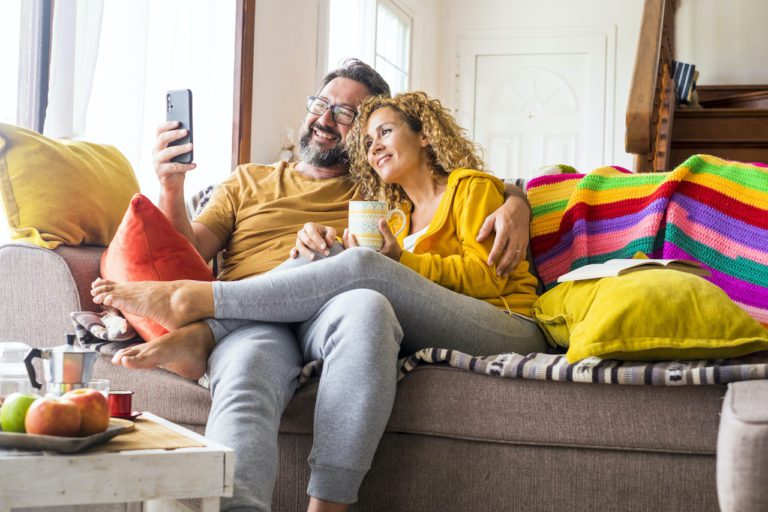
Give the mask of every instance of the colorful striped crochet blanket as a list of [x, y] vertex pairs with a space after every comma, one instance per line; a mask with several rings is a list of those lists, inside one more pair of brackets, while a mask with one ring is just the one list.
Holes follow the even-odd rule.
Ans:
[[528, 197], [532, 206], [531, 243], [533, 258], [545, 289], [553, 288], [559, 275], [589, 263], [600, 263], [613, 258], [631, 258], [638, 250], [654, 258], [679, 258], [699, 261], [713, 273], [709, 280], [724, 290], [730, 298], [763, 325], [768, 326], [768, 168], [761, 164], [748, 164], [724, 160], [706, 155], [695, 155], [668, 173], [635, 174], [617, 167], [604, 167], [587, 174], [565, 174], [535, 178], [528, 183]]

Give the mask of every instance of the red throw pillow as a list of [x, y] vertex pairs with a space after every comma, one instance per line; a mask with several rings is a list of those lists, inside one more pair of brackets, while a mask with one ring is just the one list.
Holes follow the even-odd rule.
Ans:
[[[166, 281], [186, 279], [208, 281], [214, 280], [212, 271], [191, 243], [173, 227], [165, 216], [151, 201], [141, 194], [134, 194], [127, 211], [113, 239], [101, 259], [101, 276], [106, 279], [117, 281]], [[146, 342], [168, 333], [166, 329], [150, 319], [126, 313], [125, 317]]]

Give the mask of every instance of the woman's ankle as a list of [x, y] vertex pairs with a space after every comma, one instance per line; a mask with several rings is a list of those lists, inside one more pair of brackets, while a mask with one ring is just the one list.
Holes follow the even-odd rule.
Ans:
[[310, 501], [309, 506], [307, 512], [345, 512], [349, 509], [349, 505], [345, 504], [327, 501], [319, 499], [314, 497], [310, 497]]

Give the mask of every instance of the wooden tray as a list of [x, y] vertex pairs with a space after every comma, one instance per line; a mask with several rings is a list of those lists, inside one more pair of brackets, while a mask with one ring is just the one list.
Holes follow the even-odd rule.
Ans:
[[124, 419], [111, 418], [107, 430], [101, 433], [83, 437], [65, 437], [4, 432], [0, 431], [0, 447], [39, 451], [52, 451], [67, 454], [76, 453], [83, 450], [106, 442], [116, 436], [134, 429], [134, 423]]

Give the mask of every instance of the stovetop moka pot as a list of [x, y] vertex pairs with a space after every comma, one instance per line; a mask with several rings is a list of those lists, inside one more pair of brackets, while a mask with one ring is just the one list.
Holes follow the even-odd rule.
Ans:
[[67, 344], [43, 349], [35, 348], [31, 349], [24, 360], [31, 383], [34, 387], [39, 389], [43, 386], [37, 379], [36, 372], [32, 362], [36, 357], [43, 360], [46, 394], [60, 395], [68, 391], [86, 387], [90, 379], [94, 364], [98, 357], [98, 351], [78, 347], [74, 345], [75, 335], [67, 335]]

